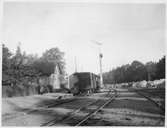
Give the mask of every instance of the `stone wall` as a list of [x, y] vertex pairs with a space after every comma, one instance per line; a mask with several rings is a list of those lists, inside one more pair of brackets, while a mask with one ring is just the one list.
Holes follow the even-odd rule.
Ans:
[[26, 96], [31, 95], [38, 94], [38, 92], [36, 86], [28, 85], [30, 86], [14, 86], [16, 87], [9, 85], [5, 85], [7, 86], [2, 86], [2, 97], [13, 97], [22, 96]]

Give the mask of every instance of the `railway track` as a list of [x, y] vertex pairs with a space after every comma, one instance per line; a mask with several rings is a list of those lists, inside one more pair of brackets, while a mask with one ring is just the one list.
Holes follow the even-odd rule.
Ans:
[[[145, 98], [149, 101], [152, 102], [155, 106], [159, 108], [161, 112], [160, 113], [160, 114], [165, 115], [165, 108], [154, 100], [145, 94], [144, 94], [138, 90], [134, 89], [132, 90], [134, 91], [141, 96]], [[164, 119], [162, 118], [161, 117], [157, 123], [157, 126], [160, 122], [164, 122]], [[145, 91], [145, 93], [146, 93], [146, 92]]]
[[157, 102], [145, 94], [144, 94], [138, 90], [134, 89], [132, 90], [134, 91], [141, 96], [145, 98], [154, 104], [161, 110], [162, 114], [165, 114], [165, 108]]
[[[89, 119], [97, 113], [103, 108], [115, 99], [117, 96], [118, 95], [116, 90], [112, 90], [112, 91], [110, 90], [106, 95], [106, 96], [110, 96], [110, 98], [106, 101], [97, 107], [97, 108], [90, 112], [79, 121], [76, 121], [78, 122], [73, 125], [75, 126], [81, 126], [83, 124]], [[58, 121], [55, 117], [54, 119], [47, 122], [41, 125], [42, 126], [53, 126], [58, 123], [60, 123], [64, 121], [68, 121], [68, 120], [72, 119], [73, 116], [78, 113], [81, 112], [81, 111], [86, 109], [92, 105], [94, 105], [98, 103], [99, 102], [101, 101], [98, 99], [96, 99], [96, 100], [90, 103], [85, 105], [86, 106], [81, 106], [81, 107], [69, 113], [63, 117], [59, 120]]]
[[[39, 110], [44, 109], [45, 109], [58, 106], [63, 104], [72, 102], [78, 100], [78, 97], [75, 97], [71, 99], [65, 99], [61, 100], [63, 99], [58, 99], [52, 102], [44, 104], [45, 105], [42, 104], [41, 106], [40, 104], [36, 106], [38, 107], [33, 108], [35, 107], [25, 108], [21, 108], [21, 111], [25, 111], [23, 112], [15, 113], [8, 115], [7, 115], [1, 120], [3, 121], [8, 120], [22, 116], [24, 116], [28, 114], [30, 114]], [[29, 109], [32, 108], [31, 110]]]

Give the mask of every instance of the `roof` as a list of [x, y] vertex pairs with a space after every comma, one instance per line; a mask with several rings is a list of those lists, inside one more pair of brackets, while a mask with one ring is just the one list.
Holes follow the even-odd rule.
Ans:
[[92, 74], [97, 76], [99, 76], [91, 72], [76, 72], [70, 75], [81, 74]]

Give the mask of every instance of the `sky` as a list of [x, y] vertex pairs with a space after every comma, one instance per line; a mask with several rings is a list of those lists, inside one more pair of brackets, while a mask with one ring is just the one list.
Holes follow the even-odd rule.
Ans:
[[87, 71], [97, 73], [99, 73], [99, 60], [98, 56], [99, 52], [99, 46], [92, 41], [96, 41], [102, 43], [101, 48], [103, 55], [102, 63], [104, 72], [111, 70], [115, 67], [130, 63], [134, 60], [140, 61], [143, 63], [150, 61], [158, 61], [165, 53], [165, 4], [137, 4], [127, 3], [123, 4], [109, 3], [108, 4], [102, 3], [74, 3], [38, 2], [4, 2], [3, 21], [3, 43], [14, 53], [19, 42], [21, 42], [21, 49], [28, 54], [37, 54], [41, 56], [43, 52], [50, 48], [57, 47], [65, 53], [66, 70], [69, 75], [75, 71], [75, 59], [76, 57], [77, 71]]

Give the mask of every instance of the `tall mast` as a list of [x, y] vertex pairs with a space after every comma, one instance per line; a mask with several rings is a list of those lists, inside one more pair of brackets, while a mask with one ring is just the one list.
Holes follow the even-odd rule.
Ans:
[[74, 59], [75, 63], [75, 72], [77, 72], [77, 66], [76, 55], [75, 57], [75, 61]]
[[103, 82], [102, 69], [102, 57], [103, 57], [102, 53], [99, 53], [99, 58], [100, 70], [100, 86], [103, 87]]
[[100, 84], [101, 88], [104, 87], [103, 82], [102, 69], [102, 58], [103, 56], [101, 52], [101, 47], [100, 47], [102, 44], [96, 41], [92, 40], [92, 42], [99, 46], [99, 59], [100, 73]]

